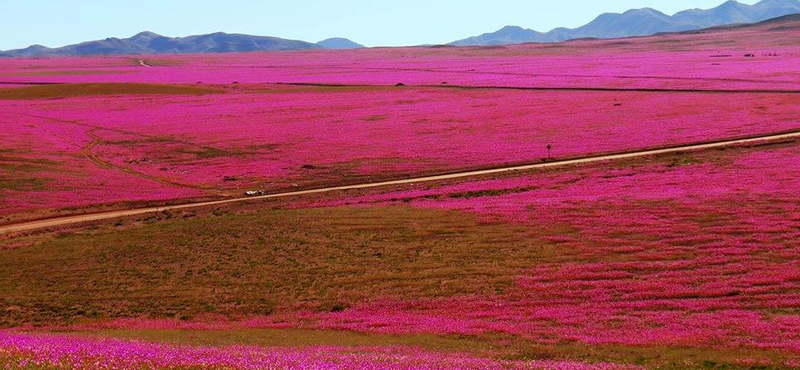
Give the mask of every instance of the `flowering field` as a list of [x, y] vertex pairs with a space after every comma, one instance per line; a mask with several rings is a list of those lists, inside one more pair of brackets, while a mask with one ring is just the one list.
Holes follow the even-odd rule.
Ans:
[[[671, 35], [637, 39], [483, 48], [416, 48], [326, 52], [268, 53], [139, 57], [109, 57], [0, 60], [0, 123], [6, 128], [0, 150], [0, 210], [6, 222], [102, 208], [124, 208], [133, 203], [149, 203], [242, 195], [246, 190], [279, 190], [361, 182], [538, 161], [548, 155], [546, 146], [552, 144], [557, 158], [689, 143], [797, 129], [799, 80], [795, 23], [696, 35]], [[468, 89], [475, 86], [524, 88], [520, 89]], [[286, 85], [303, 82], [314, 86]]]
[[225, 192], [239, 196], [246, 190], [285, 189], [295, 185], [309, 187], [537, 161], [548, 156], [546, 145], [553, 144], [555, 157], [570, 157], [783, 131], [797, 128], [796, 117], [800, 116], [795, 96], [783, 94], [737, 94], [735, 100], [724, 94], [490, 91], [464, 91], [443, 89], [356, 89], [350, 90], [264, 87], [241, 92], [196, 96], [91, 98], [35, 101], [0, 101], [6, 116], [13, 121], [4, 170], [16, 183], [6, 189], [0, 207], [6, 213], [142, 199], [141, 192], [151, 194], [143, 199], [186, 198]]
[[575, 340], [588, 343], [647, 344], [719, 344], [800, 351], [800, 318], [797, 311], [800, 301], [799, 229], [800, 213], [798, 193], [800, 146], [793, 142], [781, 145], [670, 157], [657, 160], [538, 173], [525, 176], [488, 180], [324, 201], [323, 205], [349, 204], [373, 207], [400, 204], [426, 208], [459, 210], [477, 214], [487, 222], [499, 220], [537, 227], [537, 235], [572, 257], [566, 261], [539, 263], [519, 273], [509, 294], [487, 297], [470, 296], [409, 302], [383, 301], [321, 320], [326, 327], [397, 332], [440, 330], [451, 333], [506, 332], [542, 341]]
[[0, 151], [0, 169], [5, 179], [0, 198], [0, 209], [6, 215], [138, 201], [156, 201], [223, 196], [240, 196], [247, 190], [278, 190], [362, 182], [539, 161], [548, 156], [547, 145], [553, 145], [552, 156], [563, 158], [740, 137], [797, 129], [798, 106], [796, 93], [729, 93], [481, 90], [430, 88], [363, 87], [345, 88], [262, 85], [193, 90], [158, 95], [138, 85], [113, 85], [107, 92], [123, 95], [93, 95], [105, 91], [87, 89], [92, 95], [46, 99], [0, 99], [8, 136]]
[[600, 363], [593, 364], [565, 361], [507, 361], [479, 358], [465, 354], [427, 352], [408, 347], [320, 347], [292, 348], [240, 346], [232, 347], [196, 347], [167, 345], [133, 341], [88, 339], [74, 336], [12, 333], [0, 333], [0, 366], [8, 370], [35, 369], [189, 369], [195, 368], [237, 370], [289, 370], [300, 369], [333, 370], [387, 369], [408, 370], [501, 370], [637, 370], [637, 366]]
[[[788, 139], [739, 146], [566, 166], [497, 175], [335, 193], [125, 218], [72, 232], [17, 235], [0, 239], [0, 329], [0, 369], [572, 369], [800, 369], [800, 142]], [[794, 24], [646, 38], [484, 48], [443, 47], [320, 52], [179, 56], [0, 60], [0, 222], [103, 209], [241, 196], [248, 190], [276, 191], [357, 183], [525, 163], [687, 144], [800, 130], [799, 26]]]
[[[407, 337], [471, 338], [510, 358], [610, 361], [619, 364], [643, 364], [649, 368], [699, 368], [706, 361], [734, 368], [792, 368], [800, 357], [798, 238], [797, 162], [800, 144], [790, 142], [539, 171], [534, 173], [350, 195], [283, 205], [294, 209], [169, 222], [134, 229], [66, 237], [0, 253], [13, 269], [0, 269], [4, 318], [13, 322], [61, 321], [65, 324], [49, 328], [87, 333], [102, 331], [178, 330], [193, 333], [301, 329]], [[184, 255], [187, 245], [195, 249], [191, 256]], [[120, 288], [128, 292], [124, 298], [116, 295]], [[256, 247], [268, 239], [270, 248]]]

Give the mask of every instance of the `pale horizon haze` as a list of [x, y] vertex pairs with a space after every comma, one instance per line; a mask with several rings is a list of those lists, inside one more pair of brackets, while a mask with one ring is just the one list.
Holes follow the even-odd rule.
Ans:
[[[0, 14], [4, 15], [0, 27], [0, 50], [18, 49], [37, 44], [54, 47], [110, 37], [126, 38], [142, 31], [150, 31], [172, 37], [221, 32], [269, 36], [315, 42], [332, 37], [344, 37], [368, 46], [400, 46], [444, 43], [496, 30], [509, 24], [547, 32], [556, 27], [579, 27], [605, 12], [622, 12], [629, 9], [650, 7], [671, 15], [682, 10], [696, 8], [706, 9], [720, 5], [723, 0], [614, 0], [610, 1], [572, 0], [551, 1], [501, 0], [484, 1], [478, 0], [294, 0], [290, 1], [266, 0], [229, 0], [224, 2], [205, 0], [145, 0], [131, 1], [71, 0], [0, 0]], [[755, 0], [741, 1], [753, 5]]]

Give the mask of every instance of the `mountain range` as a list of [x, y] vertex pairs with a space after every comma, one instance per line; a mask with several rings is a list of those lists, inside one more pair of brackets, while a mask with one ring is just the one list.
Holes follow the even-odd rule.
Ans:
[[[628, 10], [623, 13], [604, 13], [589, 23], [576, 29], [557, 28], [545, 33], [514, 26], [507, 26], [498, 31], [453, 42], [449, 45], [461, 46], [484, 45], [500, 45], [530, 42], [556, 42], [582, 38], [615, 38], [652, 35], [659, 33], [689, 31], [724, 25], [757, 23], [769, 19], [800, 12], [800, 0], [764, 0], [754, 5], [743, 4], [736, 1], [729, 1], [715, 8], [706, 10], [696, 9], [682, 11], [671, 16], [650, 8]], [[211, 53], [327, 49], [353, 49], [365, 47], [345, 38], [332, 38], [315, 43], [271, 37], [220, 33], [183, 37], [168, 37], [149, 32], [143, 32], [129, 38], [110, 38], [56, 48], [35, 45], [22, 49], [0, 52], [0, 57], [36, 57], [93, 55]]]
[[484, 45], [500, 45], [530, 42], [557, 42], [582, 38], [616, 38], [653, 35], [659, 33], [695, 30], [724, 25], [754, 23], [769, 19], [800, 12], [800, 0], [764, 0], [754, 5], [743, 4], [736, 1], [729, 1], [715, 8], [706, 10], [696, 9], [682, 11], [671, 16], [650, 8], [628, 10], [623, 13], [606, 13], [599, 16], [591, 22], [575, 29], [557, 28], [545, 33], [514, 26], [507, 26], [498, 31], [453, 42], [449, 45], [461, 46]]
[[24, 49], [0, 52], [0, 57], [38, 57], [61, 56], [169, 54], [271, 51], [325, 49], [351, 49], [364, 47], [349, 40], [341, 38], [328, 39], [315, 44], [303, 41], [290, 40], [274, 37], [255, 36], [239, 34], [215, 33], [205, 35], [171, 38], [151, 32], [142, 32], [132, 37], [124, 39], [114, 38], [88, 42], [56, 48], [50, 48], [39, 45], [34, 45]]

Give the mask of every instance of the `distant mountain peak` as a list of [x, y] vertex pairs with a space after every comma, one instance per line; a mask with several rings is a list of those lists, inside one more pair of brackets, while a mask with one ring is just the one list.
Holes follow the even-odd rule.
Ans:
[[143, 31], [133, 36], [132, 38], [151, 38], [162, 37], [162, 36], [156, 33], [149, 31]]
[[512, 32], [515, 31], [524, 31], [525, 29], [519, 26], [512, 25], [508, 25], [508, 26], [503, 27], [500, 31]]
[[737, 9], [742, 8], [749, 7], [749, 5], [740, 3], [736, 0], [729, 0], [717, 7], [716, 10], [724, 10]]
[[358, 49], [363, 48], [366, 46], [357, 43], [345, 38], [336, 37], [323, 40], [316, 44], [327, 49], [341, 50], [354, 49]]
[[631, 14], [651, 14], [663, 16], [668, 16], [662, 12], [655, 9], [648, 7], [644, 7], [646, 8], [635, 9], [631, 9], [621, 14], [624, 14], [622, 15]]

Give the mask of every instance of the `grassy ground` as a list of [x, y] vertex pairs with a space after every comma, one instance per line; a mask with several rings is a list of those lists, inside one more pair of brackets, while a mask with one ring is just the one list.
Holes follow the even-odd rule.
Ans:
[[[292, 210], [270, 209], [243, 214], [211, 213], [206, 216], [176, 217], [134, 228], [128, 223], [112, 228], [36, 237], [34, 245], [0, 250], [0, 289], [0, 311], [4, 325], [68, 323], [134, 316], [190, 318], [207, 313], [235, 315], [262, 314], [305, 308], [322, 311], [335, 310], [380, 296], [410, 298], [503, 293], [519, 271], [543, 263], [555, 263], [587, 258], [561, 246], [542, 241], [545, 235], [569, 233], [568, 228], [543, 229], [520, 225], [480, 222], [467, 213], [395, 206]], [[782, 364], [789, 354], [748, 349], [614, 346], [595, 346], [569, 342], [544, 345], [494, 333], [477, 336], [393, 335], [290, 329], [176, 330], [108, 329], [75, 333], [85, 335], [195, 345], [237, 345], [296, 346], [316, 345], [371, 346], [412, 345], [435, 351], [465, 351], [511, 359], [567, 359], [638, 364], [657, 369], [782, 369], [781, 365], [745, 364], [745, 358], [770, 359], [773, 364]]]
[[0, 321], [3, 325], [69, 323], [77, 320], [136, 316], [189, 318], [202, 313], [242, 314], [263, 314], [299, 308], [318, 310], [342, 309], [365, 300], [382, 296], [407, 298], [500, 293], [508, 286], [519, 269], [530, 267], [538, 262], [569, 259], [569, 251], [560, 250], [536, 239], [537, 230], [513, 225], [480, 223], [472, 216], [455, 212], [416, 209], [409, 207], [383, 207], [300, 210], [268, 210], [242, 215], [223, 215], [209, 219], [179, 218], [138, 228], [64, 236], [40, 242], [30, 247], [0, 250], [0, 296]]

